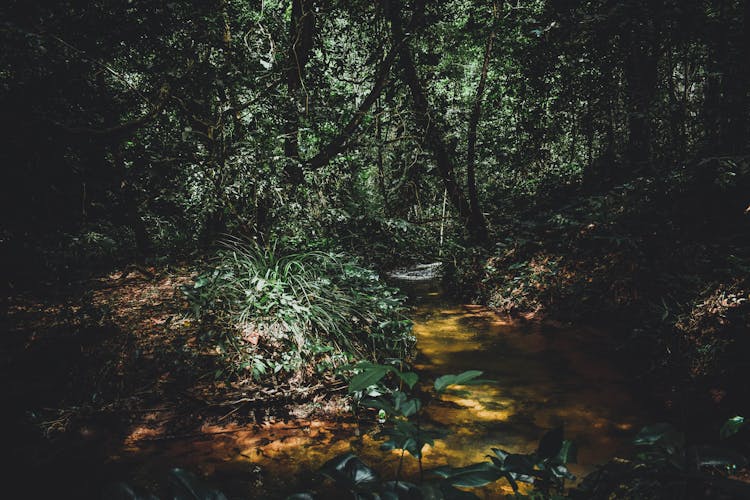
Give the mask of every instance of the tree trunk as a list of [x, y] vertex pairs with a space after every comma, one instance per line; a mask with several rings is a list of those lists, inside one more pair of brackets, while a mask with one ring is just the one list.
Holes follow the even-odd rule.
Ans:
[[624, 35], [626, 55], [624, 68], [628, 113], [628, 140], [626, 150], [626, 157], [632, 167], [637, 171], [642, 171], [648, 167], [651, 159], [651, 108], [657, 81], [657, 59], [653, 18], [656, 9], [647, 2], [633, 2], [633, 11], [629, 14], [630, 21], [626, 27]]
[[[480, 77], [477, 87], [475, 99], [469, 119], [467, 135], [467, 187], [470, 209], [471, 225], [475, 227], [484, 227], [485, 223], [483, 215], [481, 211], [479, 202], [476, 181], [476, 150], [477, 128], [481, 116], [482, 104], [485, 89], [489, 63], [496, 31], [495, 23], [499, 9], [497, 1], [493, 4], [492, 29], [487, 39], [484, 54]], [[486, 239], [486, 230], [484, 236]]]
[[390, 68], [397, 52], [395, 45], [384, 59], [375, 75], [375, 81], [372, 88], [368, 94], [362, 101], [352, 117], [349, 121], [330, 142], [320, 149], [316, 155], [305, 162], [308, 168], [312, 170], [318, 169], [325, 165], [344, 149], [366, 115], [379, 96], [389, 80]]
[[377, 153], [378, 185], [381, 193], [383, 208], [383, 214], [387, 217], [390, 213], [384, 166], [383, 157], [383, 150], [382, 117], [382, 107], [379, 99], [378, 98], [376, 108], [376, 131]]
[[308, 104], [305, 96], [304, 100], [300, 94], [304, 87], [304, 77], [306, 65], [312, 53], [315, 18], [313, 10], [313, 0], [292, 0], [287, 61], [286, 77], [289, 102], [287, 106], [284, 129], [284, 150], [287, 161], [284, 170], [286, 181], [295, 187], [303, 182], [303, 173], [300, 159], [298, 138], [299, 130], [299, 108], [302, 104], [306, 109]]
[[[398, 45], [398, 49], [403, 78], [412, 93], [412, 105], [417, 125], [423, 132], [426, 148], [433, 152], [439, 173], [449, 198], [468, 231], [471, 239], [477, 243], [485, 242], [487, 238], [487, 232], [485, 222], [481, 214], [473, 214], [470, 206], [456, 178], [452, 151], [450, 151], [445, 141], [443, 127], [437, 115], [431, 112], [425, 91], [416, 69], [407, 41]], [[383, 5], [386, 15], [390, 21], [394, 45], [398, 41], [404, 39], [399, 3], [395, 0], [385, 0]]]

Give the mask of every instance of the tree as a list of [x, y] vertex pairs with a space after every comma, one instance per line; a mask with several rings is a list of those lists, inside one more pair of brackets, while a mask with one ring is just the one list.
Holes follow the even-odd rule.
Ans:
[[[399, 46], [399, 62], [401, 67], [403, 79], [411, 91], [412, 104], [416, 122], [424, 135], [425, 145], [433, 152], [439, 173], [449, 198], [457, 210], [467, 229], [473, 241], [480, 243], [487, 239], [487, 230], [483, 215], [479, 211], [478, 202], [474, 212], [456, 178], [456, 170], [454, 164], [455, 153], [446, 142], [444, 138], [445, 134], [442, 121], [436, 113], [431, 110], [424, 88], [416, 69], [408, 42], [405, 38], [402, 26], [400, 7], [398, 2], [387, 0], [384, 4], [385, 14], [390, 21], [393, 43], [397, 44], [399, 40], [405, 40]], [[415, 19], [421, 16], [424, 2], [417, 2], [414, 13]]]

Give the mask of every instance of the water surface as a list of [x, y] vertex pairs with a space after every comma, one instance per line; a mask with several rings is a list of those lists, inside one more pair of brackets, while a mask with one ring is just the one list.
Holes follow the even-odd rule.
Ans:
[[[451, 429], [451, 435], [425, 451], [424, 468], [446, 465], [460, 466], [484, 460], [493, 446], [516, 452], [532, 452], [545, 431], [563, 424], [567, 438], [577, 442], [579, 463], [570, 467], [579, 477], [616, 455], [627, 453], [634, 433], [648, 419], [613, 360], [617, 355], [604, 333], [582, 328], [563, 328], [537, 323], [515, 323], [480, 306], [460, 304], [443, 296], [436, 281], [409, 280], [399, 283], [409, 295], [419, 351], [414, 367], [427, 382], [440, 375], [480, 369], [493, 384], [470, 387], [470, 395], [445, 395], [426, 407], [428, 421]], [[203, 437], [155, 443], [131, 439], [121, 453], [111, 458], [116, 461], [137, 460], [141, 476], [152, 477], [169, 467], [182, 466], [205, 474], [231, 495], [246, 498], [283, 497], [285, 493], [317, 487], [321, 480], [314, 473], [327, 459], [352, 450], [386, 477], [393, 478], [399, 458], [398, 452], [380, 452], [378, 443], [354, 422], [301, 421], [275, 422], [244, 428], [209, 428]], [[497, 498], [511, 490], [503, 482], [474, 492], [485, 498]], [[419, 475], [415, 460], [407, 458], [403, 473], [415, 481]]]

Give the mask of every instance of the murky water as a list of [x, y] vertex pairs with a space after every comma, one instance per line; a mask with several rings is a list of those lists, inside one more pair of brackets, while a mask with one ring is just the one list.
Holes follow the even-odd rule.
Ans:
[[[510, 322], [482, 307], [458, 304], [445, 298], [434, 281], [413, 281], [401, 283], [414, 307], [413, 316], [419, 351], [415, 366], [424, 381], [441, 375], [473, 369], [485, 371], [483, 376], [497, 383], [470, 387], [470, 396], [447, 395], [430, 403], [426, 410], [429, 420], [453, 430], [449, 436], [425, 451], [424, 468], [448, 464], [458, 466], [485, 460], [492, 446], [515, 452], [532, 452], [543, 432], [563, 423], [567, 438], [577, 442], [579, 463], [570, 467], [578, 477], [613, 457], [627, 452], [632, 435], [649, 420], [611, 360], [616, 356], [605, 336], [595, 331]], [[131, 442], [114, 461], [136, 460], [144, 478], [168, 466], [182, 466], [205, 474], [229, 494], [247, 498], [275, 497], [316, 486], [321, 481], [314, 473], [322, 463], [342, 452], [353, 451], [387, 477], [392, 477], [398, 464], [399, 453], [381, 453], [376, 442], [366, 435], [359, 437], [355, 423], [305, 421], [269, 424], [245, 429], [206, 429], [207, 435], [196, 439], [155, 443]], [[485, 498], [497, 498], [511, 490], [501, 483], [474, 492]], [[416, 461], [407, 458], [404, 471], [407, 477], [417, 477]]]
[[578, 462], [570, 467], [579, 478], [614, 456], [628, 453], [633, 435], [649, 420], [646, 412], [630, 391], [625, 379], [615, 366], [616, 353], [612, 344], [601, 332], [579, 328], [560, 328], [537, 323], [520, 324], [503, 318], [480, 306], [458, 305], [446, 299], [429, 284], [414, 284], [411, 289], [416, 307], [414, 318], [419, 350], [416, 367], [420, 372], [436, 376], [473, 369], [484, 371], [483, 378], [495, 380], [495, 384], [469, 387], [471, 396], [459, 397], [448, 395], [428, 407], [428, 413], [436, 422], [453, 427], [456, 431], [439, 444], [430, 458], [458, 465], [484, 460], [491, 447], [500, 447], [513, 452], [532, 452], [543, 432], [563, 424], [566, 437], [579, 445]]

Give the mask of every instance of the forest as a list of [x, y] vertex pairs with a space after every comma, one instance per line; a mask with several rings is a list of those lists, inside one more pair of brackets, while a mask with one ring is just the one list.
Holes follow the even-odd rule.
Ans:
[[3, 488], [10, 498], [143, 499], [353, 498], [360, 499], [714, 499], [750, 498], [750, 286], [750, 0], [90, 0], [5, 0], [0, 7], [0, 108], [5, 125], [0, 153], [0, 370], [8, 463]]

